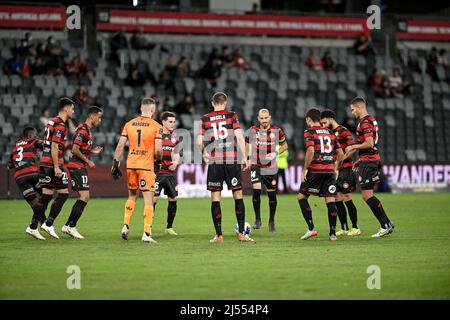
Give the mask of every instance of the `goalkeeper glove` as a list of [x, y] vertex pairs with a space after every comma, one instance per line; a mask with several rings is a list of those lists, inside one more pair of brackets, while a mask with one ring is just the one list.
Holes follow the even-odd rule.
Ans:
[[111, 171], [112, 178], [116, 180], [120, 178], [122, 175], [122, 174], [119, 168], [120, 166], [120, 161], [119, 161], [115, 159], [114, 158], [112, 166]]

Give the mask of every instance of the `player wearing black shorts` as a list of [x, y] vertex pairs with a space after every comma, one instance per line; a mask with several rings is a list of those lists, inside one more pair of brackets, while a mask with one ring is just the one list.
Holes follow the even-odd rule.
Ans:
[[[356, 176], [352, 168], [353, 163], [352, 158], [347, 158], [342, 164], [339, 171], [337, 181], [337, 189], [336, 204], [338, 215], [342, 229], [336, 232], [337, 236], [345, 235], [352, 236], [357, 236], [361, 234], [361, 232], [357, 224], [357, 210], [352, 200], [352, 192], [354, 192], [356, 188]], [[350, 131], [342, 125], [338, 124], [335, 118], [335, 113], [331, 110], [324, 110], [321, 114], [321, 122], [323, 126], [329, 128], [334, 132], [341, 147], [344, 152], [350, 146], [354, 144], [354, 140]], [[347, 219], [347, 212], [346, 208], [347, 207], [349, 216], [352, 223], [352, 228], [349, 230]]]
[[207, 189], [211, 191], [211, 212], [216, 234], [210, 243], [222, 243], [223, 239], [221, 221], [222, 223], [222, 213], [220, 205], [221, 195], [221, 191], [223, 188], [223, 181], [225, 181], [229, 189], [233, 190], [233, 197], [235, 201], [235, 212], [239, 228], [239, 232], [237, 237], [239, 241], [254, 241], [249, 236], [244, 233], [245, 217], [245, 208], [243, 198], [241, 178], [241, 170], [245, 171], [248, 167], [248, 163], [246, 158], [242, 156], [242, 170], [238, 158], [238, 147], [242, 155], [245, 155], [245, 143], [236, 112], [226, 111], [227, 101], [227, 97], [223, 92], [218, 92], [213, 95], [211, 103], [215, 110], [203, 116], [200, 121], [200, 129], [197, 138], [197, 146], [201, 152], [206, 163], [208, 163], [207, 180]]
[[101, 153], [103, 148], [99, 146], [93, 148], [93, 138], [90, 130], [94, 127], [98, 126], [101, 122], [103, 113], [101, 107], [93, 106], [88, 109], [86, 121], [77, 127], [73, 137], [72, 146], [72, 155], [67, 166], [72, 182], [72, 189], [78, 193], [78, 198], [72, 208], [71, 213], [66, 223], [62, 228], [62, 232], [69, 235], [74, 238], [79, 239], [85, 239], [78, 231], [76, 226], [90, 197], [88, 174], [87, 168], [91, 169], [95, 168], [94, 162], [89, 158], [90, 153], [97, 154]]
[[284, 132], [278, 127], [270, 123], [271, 119], [270, 111], [264, 108], [259, 110], [258, 115], [258, 125], [253, 125], [246, 133], [246, 152], [250, 162], [250, 177], [253, 189], [253, 206], [255, 214], [255, 218], [254, 229], [260, 229], [261, 225], [261, 216], [260, 212], [262, 183], [266, 188], [269, 200], [269, 209], [270, 213], [268, 226], [270, 232], [275, 232], [275, 216], [277, 204], [277, 199], [276, 195], [277, 187], [277, 176], [278, 172], [277, 163], [277, 155], [287, 150], [287, 144]]
[[58, 103], [58, 116], [49, 120], [44, 132], [44, 147], [43, 154], [40, 160], [39, 185], [42, 187], [42, 195], [37, 205], [38, 215], [41, 216], [45, 214], [48, 204], [52, 199], [56, 189], [57, 197], [53, 202], [48, 217], [45, 222], [41, 225], [41, 229], [48, 233], [54, 238], [59, 239], [59, 237], [56, 233], [53, 226], [54, 221], [60, 213], [62, 208], [68, 197], [68, 177], [64, 167], [64, 162], [63, 158], [68, 132], [66, 122], [74, 116], [74, 102], [67, 98], [61, 98]]
[[302, 173], [302, 182], [300, 191], [298, 195], [299, 204], [304, 218], [308, 226], [308, 230], [300, 239], [305, 240], [318, 235], [314, 228], [311, 209], [308, 202], [309, 195], [314, 195], [325, 197], [325, 201], [328, 209], [328, 218], [330, 229], [329, 236], [332, 241], [337, 240], [335, 232], [337, 217], [337, 209], [335, 204], [336, 186], [335, 171], [340, 168], [335, 165], [335, 156], [337, 153], [337, 162], [341, 162], [344, 155], [335, 135], [332, 131], [327, 128], [321, 126], [320, 120], [321, 112], [316, 108], [312, 108], [307, 111], [305, 118], [308, 128], [304, 133], [306, 149], [305, 162]]
[[357, 139], [356, 144], [348, 147], [344, 159], [349, 159], [358, 149], [359, 153], [359, 160], [352, 165], [358, 171], [360, 184], [362, 191], [362, 196], [364, 200], [368, 205], [380, 224], [380, 230], [371, 237], [380, 237], [392, 233], [394, 228], [385, 211], [379, 199], [374, 196], [374, 185], [379, 182], [379, 172], [381, 168], [380, 155], [377, 148], [378, 136], [378, 124], [374, 117], [370, 116], [367, 111], [365, 99], [361, 97], [357, 97], [352, 100], [351, 105], [352, 114], [357, 117], [360, 121], [357, 128]]
[[46, 240], [39, 232], [37, 228], [38, 223], [43, 223], [46, 219], [45, 215], [39, 215], [39, 211], [36, 212], [36, 205], [38, 204], [40, 191], [37, 186], [39, 178], [39, 167], [36, 162], [37, 154], [38, 150], [43, 150], [43, 142], [37, 138], [36, 130], [32, 127], [26, 127], [23, 131], [23, 137], [16, 143], [11, 152], [8, 164], [9, 169], [15, 169], [14, 176], [15, 181], [24, 198], [28, 203], [34, 212], [30, 226], [26, 229], [26, 233], [39, 240]]
[[163, 129], [161, 142], [162, 146], [162, 159], [155, 164], [156, 181], [155, 186], [155, 194], [153, 200], [155, 209], [158, 198], [163, 190], [168, 199], [167, 214], [167, 223], [165, 233], [174, 236], [178, 235], [173, 228], [173, 224], [177, 210], [178, 185], [176, 177], [176, 171], [180, 158], [180, 154], [177, 147], [180, 141], [174, 131], [176, 117], [174, 113], [170, 112], [165, 112], [161, 115], [162, 129]]

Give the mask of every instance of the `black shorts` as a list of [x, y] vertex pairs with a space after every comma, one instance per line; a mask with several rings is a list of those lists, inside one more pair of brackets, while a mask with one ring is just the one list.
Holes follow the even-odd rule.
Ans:
[[40, 192], [40, 190], [37, 185], [39, 181], [39, 177], [36, 173], [36, 175], [32, 175], [20, 178], [16, 180], [15, 180], [18, 187], [22, 194], [25, 199], [30, 198], [37, 196]]
[[[251, 183], [253, 184], [258, 183], [262, 183], [266, 188], [267, 189], [272, 190], [277, 189], [277, 174], [263, 175], [261, 173], [262, 170], [264, 172], [265, 169], [258, 166], [251, 166], [250, 171], [250, 175]], [[267, 169], [268, 170], [275, 170], [276, 172], [276, 169]]]
[[223, 181], [225, 181], [227, 185], [229, 190], [238, 190], [242, 189], [241, 174], [241, 164], [208, 164], [207, 179], [207, 190], [214, 191], [221, 191], [223, 188]]
[[308, 171], [305, 182], [302, 182], [300, 192], [305, 195], [317, 195], [323, 197], [335, 196], [337, 191], [336, 184], [335, 173], [317, 173]]
[[43, 188], [52, 189], [56, 189], [58, 190], [68, 188], [68, 176], [63, 166], [59, 166], [62, 171], [62, 177], [59, 178], [55, 176], [54, 168], [52, 167], [45, 167], [41, 166], [40, 168], [39, 175], [39, 186]]
[[162, 190], [164, 190], [164, 194], [171, 198], [177, 197], [178, 195], [178, 184], [176, 178], [174, 174], [159, 174], [156, 176], [155, 191], [155, 196], [160, 196]]
[[356, 176], [354, 172], [351, 167], [347, 167], [349, 168], [344, 168], [339, 171], [339, 173], [338, 178], [336, 182], [337, 186], [337, 192], [343, 193], [346, 194], [354, 192], [356, 188], [356, 182], [357, 184]]
[[89, 191], [89, 185], [88, 174], [86, 168], [69, 168], [69, 172], [72, 182], [72, 189], [75, 191]]
[[375, 183], [379, 182], [380, 178], [380, 173], [381, 165], [380, 161], [361, 161], [358, 169], [359, 179], [360, 184], [362, 190], [373, 190]]

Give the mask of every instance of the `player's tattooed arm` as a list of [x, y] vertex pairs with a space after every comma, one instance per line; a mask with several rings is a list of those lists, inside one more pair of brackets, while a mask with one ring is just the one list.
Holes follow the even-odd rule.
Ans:
[[337, 156], [336, 165], [336, 171], [339, 171], [342, 165], [344, 157], [344, 154], [341, 148], [337, 148], [339, 149], [336, 149]]
[[114, 159], [118, 161], [119, 161], [123, 153], [124, 149], [125, 146], [127, 141], [127, 137], [125, 136], [121, 136], [117, 145], [116, 150], [115, 148]]
[[82, 161], [86, 163], [90, 169], [95, 167], [95, 163], [89, 159], [81, 153], [79, 145], [75, 144], [74, 144], [72, 148], [72, 154]]
[[278, 154], [280, 154], [284, 152], [288, 149], [288, 145], [286, 140], [284, 140], [280, 145], [278, 152]]
[[305, 160], [304, 166], [302, 172], [302, 181], [304, 182], [306, 178], [306, 176], [308, 169], [311, 164], [314, 154], [314, 147], [312, 146], [308, 146], [306, 151]]
[[58, 143], [54, 142], [52, 142], [51, 145], [51, 156], [54, 168], [55, 174], [55, 176], [59, 178], [62, 177], [62, 171], [59, 166], [58, 159], [59, 147]]

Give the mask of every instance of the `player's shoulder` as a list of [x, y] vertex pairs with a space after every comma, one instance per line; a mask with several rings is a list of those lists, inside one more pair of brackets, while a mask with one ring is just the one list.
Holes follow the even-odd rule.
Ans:
[[55, 126], [60, 125], [65, 126], [65, 122], [60, 118], [58, 117], [54, 117], [50, 119], [49, 118], [48, 125], [53, 126]]

